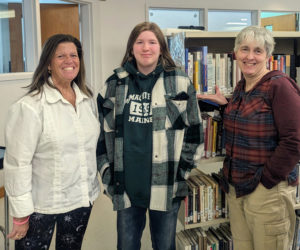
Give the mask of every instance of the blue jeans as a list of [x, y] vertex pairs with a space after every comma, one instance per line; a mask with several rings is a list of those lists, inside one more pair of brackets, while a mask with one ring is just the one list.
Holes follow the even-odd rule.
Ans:
[[[143, 231], [145, 227], [146, 221], [146, 211], [149, 209], [137, 207], [131, 207], [126, 209], [120, 210], [117, 213], [117, 223], [118, 241], [117, 250], [139, 250], [141, 247], [141, 239]], [[152, 246], [154, 250], [175, 250], [175, 241], [177, 218], [178, 212], [181, 202], [177, 201], [178, 202], [174, 202], [172, 210], [168, 211], [163, 211], [149, 210], [150, 227]]]

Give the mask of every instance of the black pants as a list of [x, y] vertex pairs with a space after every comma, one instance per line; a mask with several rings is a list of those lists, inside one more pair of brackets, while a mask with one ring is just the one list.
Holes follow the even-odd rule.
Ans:
[[55, 214], [51, 215], [47, 214], [33, 213], [30, 218], [29, 223], [29, 229], [25, 237], [19, 240], [15, 240], [15, 250], [44, 250], [49, 249], [53, 234], [55, 225], [56, 223], [56, 250], [80, 250], [90, 215], [92, 206], [88, 207], [84, 207], [76, 209], [66, 213], [60, 214]]

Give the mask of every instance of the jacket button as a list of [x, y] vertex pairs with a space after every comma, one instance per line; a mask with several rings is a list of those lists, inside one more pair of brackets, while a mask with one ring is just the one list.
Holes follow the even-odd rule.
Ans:
[[116, 185], [119, 186], [121, 184], [118, 182], [116, 182]]

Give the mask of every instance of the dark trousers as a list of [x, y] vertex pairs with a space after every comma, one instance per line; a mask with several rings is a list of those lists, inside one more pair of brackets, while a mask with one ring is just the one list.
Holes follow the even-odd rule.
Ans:
[[15, 250], [44, 250], [49, 249], [53, 234], [55, 225], [56, 223], [56, 250], [80, 250], [90, 215], [92, 206], [88, 207], [84, 207], [76, 209], [66, 213], [60, 214], [55, 214], [51, 215], [47, 214], [33, 213], [30, 218], [29, 223], [29, 229], [25, 237], [20, 240], [15, 240]]
[[[141, 247], [141, 239], [143, 231], [145, 227], [146, 219], [146, 215], [147, 209], [138, 207], [131, 207], [126, 209], [120, 210], [117, 213], [118, 248], [118, 250], [139, 250]], [[180, 201], [178, 202], [174, 202], [172, 210], [164, 212], [164, 211], [149, 210], [149, 222], [150, 230], [151, 234], [152, 246], [154, 250], [175, 250], [175, 241], [177, 218], [178, 212], [180, 205]]]

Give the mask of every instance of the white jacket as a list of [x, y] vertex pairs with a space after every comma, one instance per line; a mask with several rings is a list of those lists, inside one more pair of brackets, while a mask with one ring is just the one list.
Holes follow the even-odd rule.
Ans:
[[96, 147], [100, 129], [96, 110], [93, 99], [83, 94], [74, 82], [73, 87], [76, 94], [76, 109], [67, 101], [63, 98], [59, 91], [44, 84], [42, 93], [37, 95], [26, 95], [13, 105], [9, 110], [5, 133], [5, 142], [6, 148], [4, 160], [4, 181], [10, 204], [10, 214], [15, 217], [23, 217], [35, 212], [50, 214], [63, 213], [81, 207], [86, 207], [98, 197], [100, 189], [97, 177], [96, 156]]

